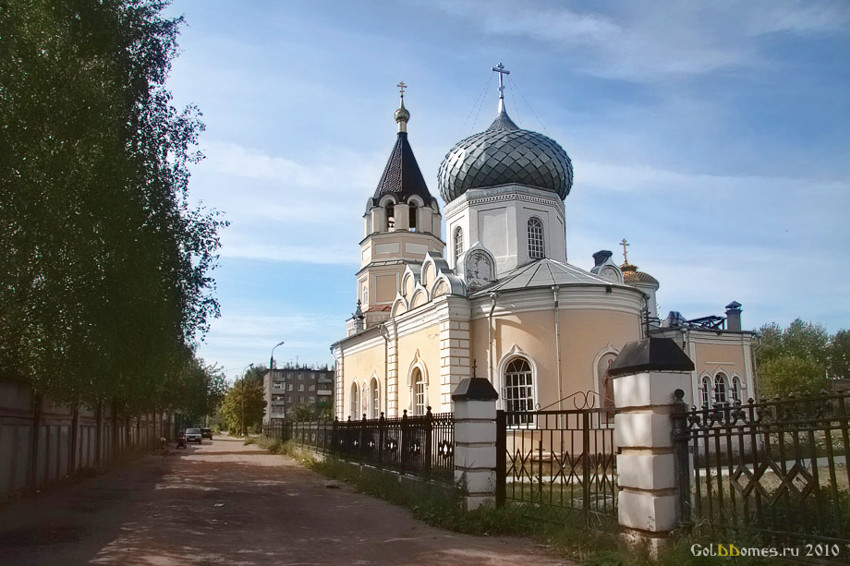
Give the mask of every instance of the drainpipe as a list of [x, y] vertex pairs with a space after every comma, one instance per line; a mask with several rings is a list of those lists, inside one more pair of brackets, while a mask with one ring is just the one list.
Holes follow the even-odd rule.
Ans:
[[559, 410], [563, 410], [562, 404], [563, 402], [562, 379], [561, 356], [560, 333], [559, 298], [559, 285], [555, 285], [552, 287], [554, 303], [554, 320], [555, 338], [557, 369], [558, 391], [558, 404]]
[[489, 296], [491, 300], [491, 305], [488, 317], [488, 350], [489, 378], [490, 383], [494, 385], [493, 364], [493, 330], [492, 319], [496, 304], [496, 300], [498, 296], [498, 292], [491, 292]]
[[757, 358], [757, 352], [760, 348], [762, 344], [760, 335], [756, 333], [753, 336], [756, 342], [755, 348], [751, 348], [751, 362], [752, 366], [753, 388], [752, 394], [750, 397], [754, 399], [754, 401], [758, 402], [760, 393], [758, 380], [758, 370], [756, 356]]
[[385, 386], [384, 391], [384, 413], [385, 417], [388, 417], [388, 348], [389, 334], [385, 324], [383, 322], [380, 326], [380, 332], [385, 341], [384, 372], [384, 382]]

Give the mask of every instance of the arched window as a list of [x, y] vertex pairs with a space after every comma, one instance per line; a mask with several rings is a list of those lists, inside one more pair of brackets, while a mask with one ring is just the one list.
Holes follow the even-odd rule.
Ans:
[[[530, 365], [526, 359], [519, 357], [511, 361], [507, 366], [505, 372], [505, 395], [506, 411], [511, 412], [529, 412], [533, 410], [534, 406], [532, 372]], [[509, 415], [508, 424], [515, 425], [533, 422], [533, 417], [530, 413], [523, 415]]]
[[738, 376], [734, 376], [732, 380], [731, 399], [733, 403], [740, 404], [742, 401], [741, 381]]
[[359, 401], [359, 389], [356, 383], [352, 383], [351, 389], [350, 408], [350, 417], [355, 420], [359, 418], [359, 414], [358, 416], [360, 402]]
[[426, 413], [427, 401], [427, 395], [425, 379], [420, 369], [415, 367], [412, 374], [411, 381], [413, 383], [414, 407], [414, 415], [423, 415]]
[[409, 231], [416, 231], [417, 227], [417, 208], [416, 204], [411, 202], [409, 205]]
[[454, 258], [455, 268], [457, 268], [459, 258], [463, 251], [463, 232], [461, 227], [457, 227], [454, 231]]
[[380, 395], [377, 378], [373, 378], [370, 383], [370, 392], [371, 414], [371, 418], [376, 419], [380, 417]]
[[394, 205], [389, 203], [386, 207], [387, 232], [391, 232], [395, 230]]
[[711, 396], [710, 398], [711, 389], [710, 380], [708, 376], [703, 376], [701, 384], [701, 399], [703, 407], [706, 408], [710, 406], [711, 402]]
[[540, 259], [545, 257], [544, 236], [543, 223], [536, 217], [531, 217], [528, 222], [528, 243], [529, 257], [532, 259]]
[[715, 376], [714, 393], [714, 402], [716, 406], [724, 406], [727, 402], [727, 390], [726, 375], [720, 373]]

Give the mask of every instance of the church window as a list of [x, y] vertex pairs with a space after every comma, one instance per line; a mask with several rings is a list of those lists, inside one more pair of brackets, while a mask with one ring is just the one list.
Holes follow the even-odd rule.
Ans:
[[509, 363], [506, 369], [505, 382], [505, 393], [506, 411], [511, 412], [525, 412], [530, 414], [516, 414], [508, 416], [508, 424], [512, 425], [527, 424], [533, 422], [533, 415], [529, 413], [533, 408], [533, 387], [531, 367], [525, 358], [516, 358]]
[[710, 404], [711, 399], [710, 394], [711, 391], [710, 380], [708, 376], [704, 376], [702, 379], [701, 388], [701, 395], [703, 407], [707, 408]]
[[727, 389], [726, 376], [721, 373], [715, 377], [714, 394], [714, 402], [716, 406], [724, 406], [727, 401]]
[[540, 259], [545, 257], [544, 235], [543, 225], [539, 218], [533, 217], [528, 222], [528, 243], [529, 257], [532, 259]]
[[414, 415], [425, 415], [427, 404], [427, 395], [424, 377], [420, 369], [414, 369], [411, 381], [414, 383]]
[[459, 258], [463, 251], [463, 232], [461, 227], [457, 227], [454, 232], [454, 259], [455, 267], [457, 267]]
[[378, 383], [377, 379], [373, 378], [371, 381], [370, 386], [371, 412], [371, 418], [376, 419], [380, 417], [380, 401]]
[[358, 418], [359, 396], [359, 390], [356, 383], [353, 383], [351, 387], [350, 412], [350, 416], [353, 420]]
[[417, 227], [417, 208], [415, 203], [410, 203], [409, 208], [409, 231], [416, 231]]
[[395, 230], [394, 205], [389, 203], [386, 208], [387, 226], [387, 231], [391, 232]]
[[732, 402], [738, 404], [742, 402], [741, 395], [741, 381], [738, 376], [734, 376], [732, 380], [731, 398]]

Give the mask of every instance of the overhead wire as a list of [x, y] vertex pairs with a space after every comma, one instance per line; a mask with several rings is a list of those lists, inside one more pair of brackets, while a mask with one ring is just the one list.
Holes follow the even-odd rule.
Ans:
[[467, 125], [473, 113], [475, 113], [475, 117], [471, 124], [471, 128], [474, 129], [479, 117], [481, 110], [483, 107], [483, 101], [486, 96], [487, 91], [490, 89], [493, 79], [493, 74], [491, 73], [480, 93], [475, 103], [458, 131], [455, 135], [456, 138], [466, 137]]

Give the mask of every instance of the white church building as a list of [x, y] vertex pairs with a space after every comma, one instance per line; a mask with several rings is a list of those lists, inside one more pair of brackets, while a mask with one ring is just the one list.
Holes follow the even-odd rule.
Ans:
[[506, 113], [501, 77], [505, 69], [499, 64], [500, 94], [497, 115], [488, 129], [459, 141], [447, 154], [439, 169], [436, 186], [445, 204], [445, 233], [440, 208], [419, 168], [409, 142], [403, 83], [400, 106], [394, 115], [399, 127], [395, 145], [373, 195], [367, 199], [360, 245], [361, 267], [357, 274], [357, 310], [348, 323], [346, 336], [331, 346], [336, 363], [335, 414], [339, 419], [422, 414], [431, 406], [433, 412], [452, 412], [451, 394], [464, 377], [487, 377], [499, 394], [499, 407], [507, 410], [572, 409], [565, 399], [574, 393], [592, 391], [599, 404], [610, 405], [613, 397], [607, 370], [625, 344], [655, 334], [674, 338], [694, 362], [691, 397], [696, 404], [729, 402], [756, 396], [751, 344], [754, 333], [741, 330], [739, 303], [729, 303], [726, 315], [688, 321], [675, 313], [660, 322], [655, 308], [659, 282], [626, 261], [618, 266], [606, 250], [596, 253], [588, 270], [567, 262], [565, 202], [573, 186], [573, 166], [565, 150], [557, 142], [541, 134], [519, 128]]

